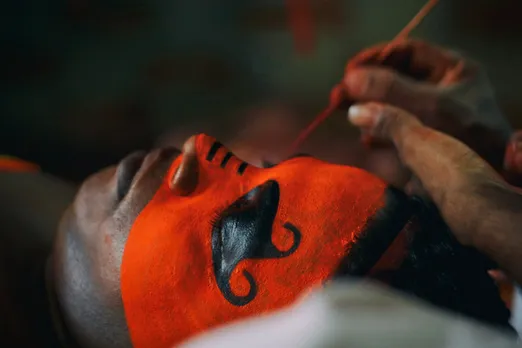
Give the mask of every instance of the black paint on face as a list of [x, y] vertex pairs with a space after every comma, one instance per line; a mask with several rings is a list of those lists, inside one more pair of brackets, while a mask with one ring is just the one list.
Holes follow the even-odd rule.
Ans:
[[237, 200], [220, 214], [219, 218], [214, 224], [212, 232], [212, 254], [214, 271], [218, 287], [228, 302], [236, 306], [244, 306], [253, 300], [257, 294], [257, 285], [253, 277], [248, 271], [244, 270], [243, 274], [249, 283], [250, 287], [248, 294], [244, 296], [238, 296], [234, 294], [230, 286], [230, 276], [240, 261], [247, 259], [274, 259], [287, 257], [295, 252], [299, 246], [301, 238], [301, 232], [289, 222], [285, 223], [283, 227], [293, 233], [293, 245], [288, 251], [280, 251], [272, 242], [272, 228], [279, 204], [279, 186], [276, 181], [270, 180], [255, 188]]

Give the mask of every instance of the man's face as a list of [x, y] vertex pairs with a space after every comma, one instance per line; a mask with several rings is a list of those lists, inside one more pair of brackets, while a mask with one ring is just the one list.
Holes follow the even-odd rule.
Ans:
[[172, 149], [157, 150], [148, 154], [132, 154], [117, 165], [92, 176], [84, 184], [61, 224], [63, 235], [74, 229], [83, 237], [90, 259], [96, 270], [93, 284], [103, 284], [104, 291], [121, 294], [125, 319], [134, 347], [168, 347], [206, 329], [226, 322], [276, 309], [291, 303], [301, 294], [331, 277], [370, 217], [384, 205], [385, 183], [370, 174], [355, 168], [328, 164], [309, 157], [292, 158], [268, 169], [253, 167], [238, 159], [211, 137], [200, 135], [189, 139], [183, 153]]

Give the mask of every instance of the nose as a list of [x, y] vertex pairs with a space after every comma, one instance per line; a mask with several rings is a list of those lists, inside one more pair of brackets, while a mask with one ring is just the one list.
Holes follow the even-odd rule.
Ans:
[[181, 163], [170, 182], [170, 188], [174, 194], [181, 196], [188, 196], [197, 188], [199, 166], [196, 148], [196, 136], [191, 136], [184, 144], [183, 146]]

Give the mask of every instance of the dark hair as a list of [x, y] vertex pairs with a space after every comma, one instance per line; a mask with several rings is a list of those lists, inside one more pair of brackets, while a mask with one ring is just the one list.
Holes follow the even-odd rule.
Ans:
[[[433, 203], [416, 197], [409, 198], [401, 190], [389, 189], [387, 193], [386, 204], [367, 225], [361, 236], [350, 250], [338, 271], [336, 276], [368, 276], [437, 306], [487, 323], [514, 332], [509, 323], [510, 313], [501, 299], [496, 285], [487, 272], [495, 265], [474, 249], [461, 245], [454, 237]], [[370, 273], [372, 268], [400, 233], [405, 233], [407, 249], [405, 258], [397, 269], [389, 272]]]

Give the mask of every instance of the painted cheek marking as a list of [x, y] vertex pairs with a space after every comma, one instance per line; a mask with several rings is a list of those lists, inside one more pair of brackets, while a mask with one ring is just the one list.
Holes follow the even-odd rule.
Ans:
[[[200, 173], [200, 189], [190, 197], [177, 197], [170, 191], [167, 178], [171, 178], [180, 162], [175, 160], [161, 187], [135, 220], [126, 243], [121, 268], [121, 291], [127, 324], [134, 348], [170, 348], [190, 337], [221, 324], [264, 313], [289, 305], [302, 294], [328, 279], [335, 271], [347, 251], [347, 245], [364, 226], [369, 217], [384, 204], [383, 195], [385, 184], [368, 173], [348, 167], [331, 165], [312, 159], [295, 160], [268, 170], [249, 169], [244, 176], [236, 175], [235, 165], [241, 163], [233, 157], [226, 163], [231, 173], [217, 165], [211, 165], [205, 160], [216, 141], [209, 137], [198, 137], [196, 145], [203, 169]], [[231, 291], [238, 296], [247, 295], [250, 288], [243, 272], [251, 274], [259, 286], [257, 296], [245, 306], [234, 306], [223, 295], [218, 286], [213, 270], [211, 216], [227, 202], [233, 202], [239, 198], [237, 185], [245, 184], [245, 191], [270, 179], [279, 181], [281, 188], [280, 205], [272, 225], [271, 240], [277, 247], [288, 246], [291, 255], [278, 259], [246, 259], [238, 263], [230, 275], [229, 284]], [[217, 149], [211, 159], [217, 162]], [[297, 228], [301, 239], [296, 243]], [[227, 261], [231, 254], [223, 256]]]

